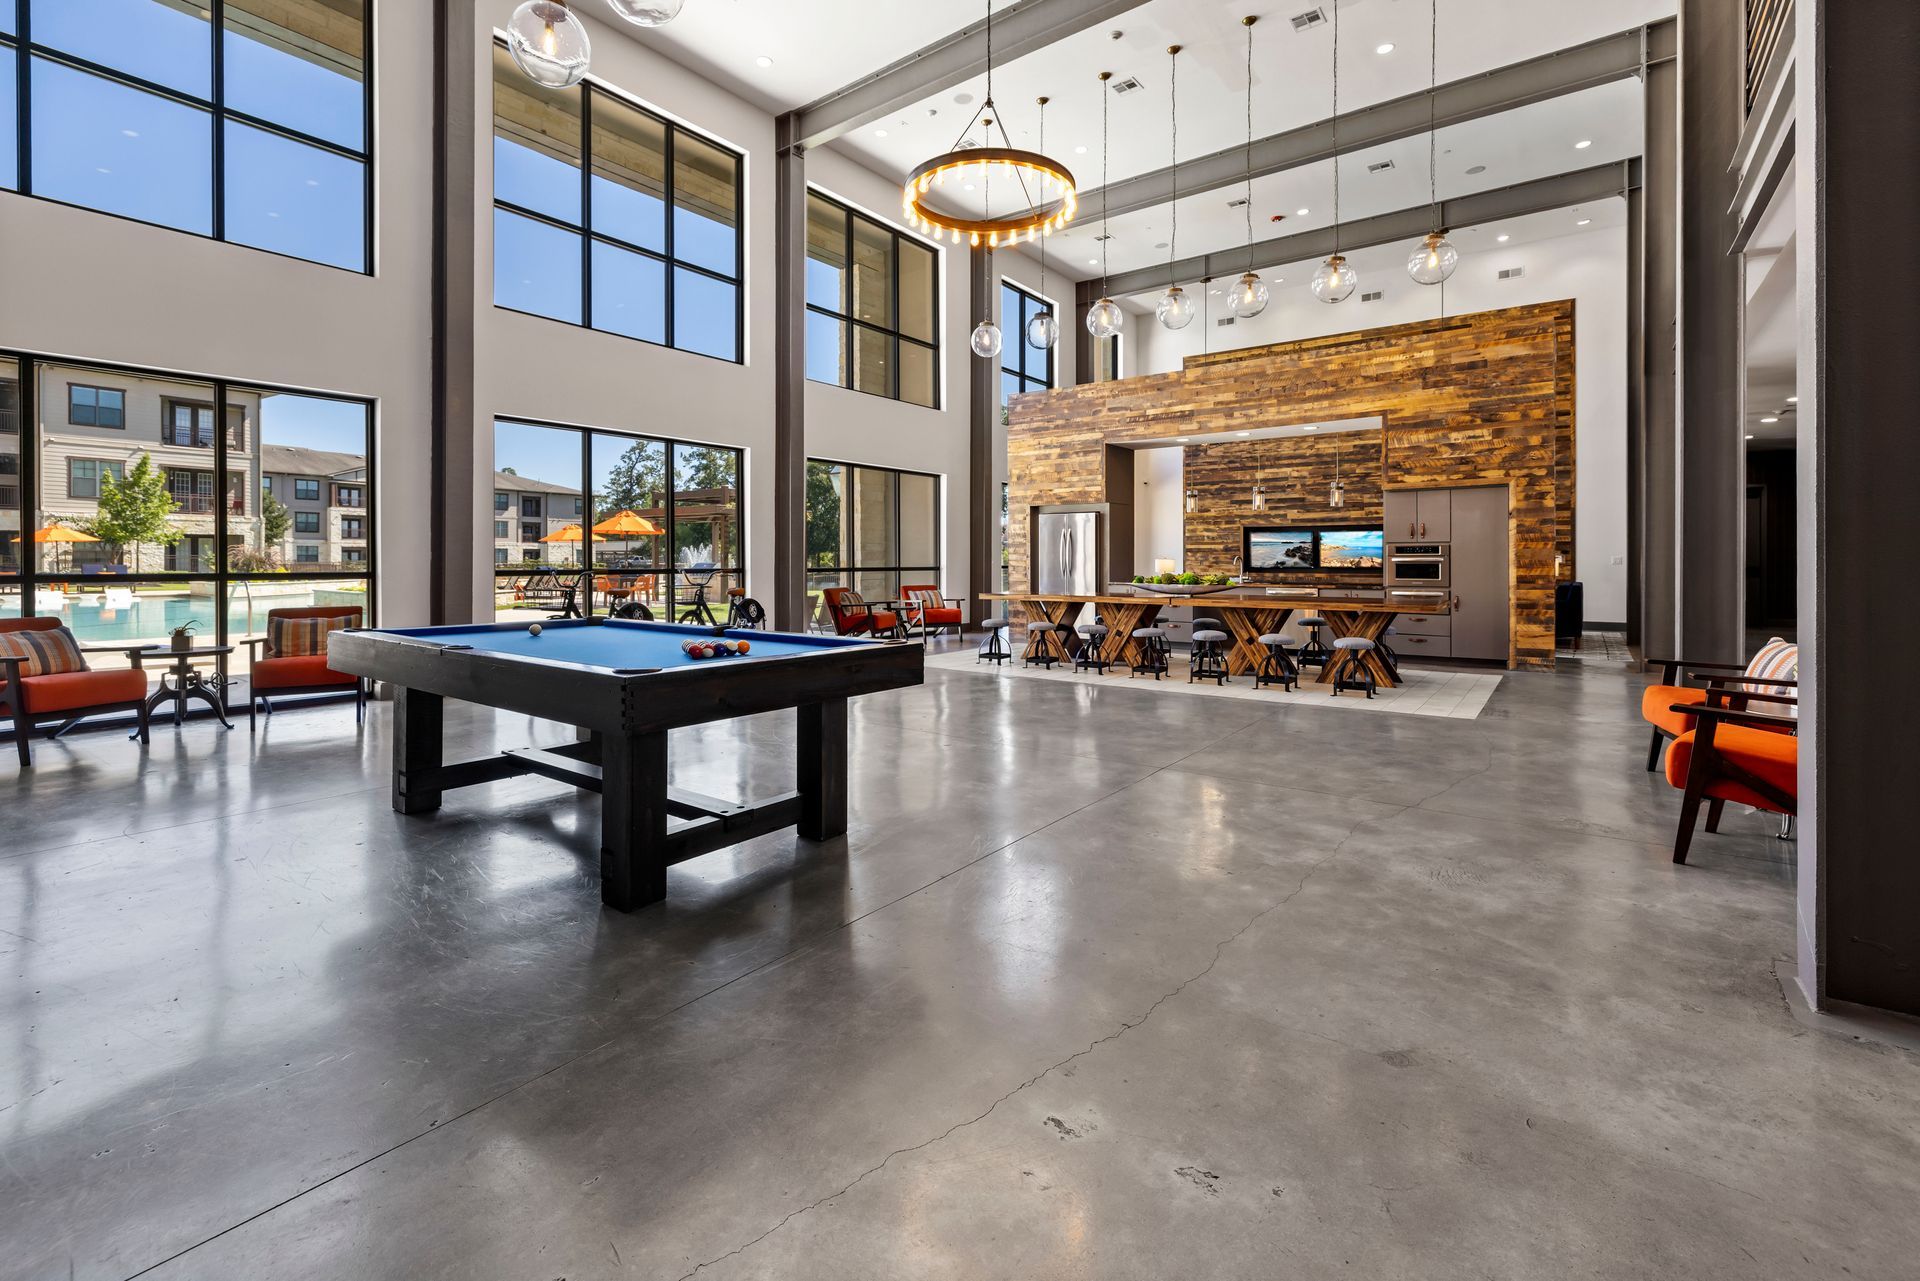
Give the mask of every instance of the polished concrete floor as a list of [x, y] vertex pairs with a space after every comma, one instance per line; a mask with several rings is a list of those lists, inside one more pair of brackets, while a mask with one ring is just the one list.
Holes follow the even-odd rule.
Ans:
[[[28, 777], [0, 766], [0, 1276], [29, 1278], [306, 1279], [873, 1278], [1792, 1278], [1914, 1279], [1920, 1267], [1920, 1055], [1804, 1030], [1790, 1016], [1774, 968], [1791, 944], [1791, 850], [1751, 815], [1696, 843], [1693, 867], [1668, 863], [1675, 795], [1642, 767], [1637, 681], [1618, 667], [1569, 663], [1559, 673], [1511, 675], [1477, 721], [1380, 716], [1163, 697], [1120, 681], [1012, 682], [934, 671], [924, 687], [856, 704], [853, 832], [821, 847], [775, 837], [676, 867], [668, 903], [628, 917], [601, 911], [590, 852], [598, 804], [536, 779], [456, 793], [437, 817], [401, 820], [387, 808], [385, 706], [359, 732], [343, 707], [279, 715], [256, 737], [202, 723], [159, 731], [146, 756], [113, 734], [49, 745]], [[677, 778], [703, 791], [782, 789], [790, 773], [790, 714], [675, 736]], [[450, 714], [450, 735], [474, 752], [561, 737], [554, 727], [470, 709]]]

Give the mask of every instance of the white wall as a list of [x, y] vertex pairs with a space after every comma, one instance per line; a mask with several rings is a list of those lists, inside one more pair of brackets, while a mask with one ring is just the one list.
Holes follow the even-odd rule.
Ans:
[[1184, 572], [1184, 449], [1176, 447], [1142, 449], [1135, 453], [1135, 557], [1130, 573], [1126, 566], [1112, 566], [1115, 577], [1152, 573], [1158, 559], [1172, 560], [1177, 572]]
[[[1624, 227], [1612, 226], [1470, 254], [1445, 287], [1444, 304], [1449, 315], [1572, 298], [1575, 302], [1577, 492], [1576, 557], [1589, 622], [1622, 623], [1626, 619], [1627, 481], [1626, 437], [1627, 385], [1626, 247]], [[1307, 289], [1311, 264], [1263, 274], [1285, 277], [1262, 316], [1222, 329], [1197, 319], [1183, 332], [1166, 331], [1148, 314], [1129, 313], [1127, 327], [1131, 340], [1129, 375], [1175, 371], [1187, 355], [1410, 322], [1439, 315], [1440, 290], [1414, 285], [1405, 275], [1403, 246], [1353, 254], [1363, 292], [1380, 288], [1386, 297], [1367, 304], [1355, 297], [1334, 307], [1317, 301]], [[1524, 265], [1524, 277], [1501, 282], [1498, 270]]]
[[427, 592], [431, 214], [431, 8], [423, 3], [376, 5], [376, 70], [376, 276], [360, 275], [32, 198], [0, 192], [0, 347], [376, 399], [378, 585], [382, 622], [398, 625], [424, 622]]

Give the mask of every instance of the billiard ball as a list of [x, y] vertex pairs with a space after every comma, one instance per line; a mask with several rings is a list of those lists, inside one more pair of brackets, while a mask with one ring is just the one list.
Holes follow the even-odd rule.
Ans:
[[737, 654], [744, 655], [748, 653], [750, 649], [750, 643], [746, 640], [740, 640], [735, 643], [736, 648], [735, 651]]
[[541, 624], [536, 622], [529, 625], [528, 630], [529, 635], [533, 637], [538, 637], [542, 632], [542, 628]]

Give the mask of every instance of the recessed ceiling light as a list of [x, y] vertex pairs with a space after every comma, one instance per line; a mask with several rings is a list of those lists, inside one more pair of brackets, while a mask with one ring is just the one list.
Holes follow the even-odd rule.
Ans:
[[1241, 431], [1236, 434], [1243, 438], [1251, 436], [1251, 431]]
[[1793, 396], [1789, 396], [1785, 398], [1785, 403], [1790, 405], [1797, 404], [1799, 397], [1795, 395]]
[[1088, 265], [1093, 266], [1099, 265], [1099, 260], [1096, 258], [1090, 258], [1088, 261]]
[[874, 130], [874, 136], [880, 138], [884, 138], [888, 136], [888, 131], [884, 128], [878, 128]]
[[1465, 173], [1471, 176], [1476, 176], [1485, 172], [1487, 167], [1483, 164], [1477, 164], [1466, 169]]
[[1075, 154], [1086, 154], [1087, 150], [1086, 145], [1078, 145], [1074, 148]]
[[1316, 431], [1318, 430], [1317, 426], [1310, 425], [1303, 427], [1303, 430], [1308, 431]]
[[1502, 233], [1496, 237], [1498, 243], [1505, 243], [1509, 241], [1510, 237], [1508, 233]]
[[1391, 42], [1385, 42], [1380, 44], [1376, 48], [1376, 54], [1383, 55], [1389, 54], [1394, 51], [1395, 45]]
[[773, 60], [767, 56], [763, 55], [755, 58], [755, 65], [762, 69], [772, 68], [773, 64]]
[[1593, 219], [1588, 218], [1577, 220], [1577, 226], [1589, 226]]
[[1752, 440], [1755, 438], [1753, 434], [1748, 434], [1744, 436], [1746, 440]]
[[1576, 150], [1584, 150], [1590, 148], [1593, 144], [1591, 139], [1581, 139], [1574, 144]]
[[1296, 211], [1296, 216], [1302, 217], [1309, 216], [1310, 212], [1309, 208], [1301, 208]]
[[964, 190], [968, 192], [972, 192], [976, 190], [975, 185], [971, 183], [964, 184]]
[[1762, 416], [1759, 421], [1763, 424], [1774, 424], [1780, 421], [1777, 416]]

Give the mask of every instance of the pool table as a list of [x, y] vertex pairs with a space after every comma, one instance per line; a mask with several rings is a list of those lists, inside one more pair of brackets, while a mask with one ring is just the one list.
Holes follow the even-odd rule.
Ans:
[[[536, 636], [525, 623], [334, 632], [328, 646], [329, 667], [393, 686], [393, 808], [404, 815], [436, 811], [446, 790], [527, 774], [549, 777], [602, 795], [601, 878], [603, 903], [624, 912], [664, 899], [669, 865], [790, 826], [806, 839], [825, 840], [846, 832], [848, 697], [923, 683], [922, 644], [589, 618], [543, 622]], [[733, 802], [668, 786], [668, 731], [677, 728], [786, 708], [798, 709], [797, 789], [758, 801]], [[449, 764], [442, 760], [443, 701], [449, 697], [575, 726], [575, 741]], [[694, 660], [681, 650], [684, 640], [716, 637], [750, 642], [747, 655]]]

